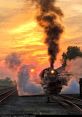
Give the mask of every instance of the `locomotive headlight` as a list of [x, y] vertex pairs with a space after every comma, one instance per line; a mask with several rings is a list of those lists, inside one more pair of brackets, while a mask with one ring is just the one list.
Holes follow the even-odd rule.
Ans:
[[51, 74], [54, 74], [54, 70], [51, 70]]

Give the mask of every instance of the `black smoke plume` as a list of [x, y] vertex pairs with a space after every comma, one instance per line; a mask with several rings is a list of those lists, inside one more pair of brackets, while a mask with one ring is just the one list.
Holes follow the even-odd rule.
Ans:
[[20, 67], [21, 61], [20, 56], [16, 53], [12, 53], [8, 55], [7, 55], [5, 59], [5, 62], [9, 69], [16, 69], [19, 65]]
[[50, 57], [50, 66], [53, 67], [54, 63], [54, 62], [56, 59], [56, 57], [59, 51], [59, 46], [58, 42], [60, 38], [60, 34], [61, 35], [63, 31], [63, 27], [62, 27], [61, 23], [59, 23], [58, 19], [61, 20], [61, 18], [63, 15], [63, 14], [60, 8], [56, 7], [55, 4], [56, 0], [32, 0], [32, 1], [37, 3], [38, 13], [37, 17], [36, 18], [38, 22], [39, 25], [44, 28], [44, 31], [46, 35], [45, 40], [45, 42], [48, 46], [48, 53]]

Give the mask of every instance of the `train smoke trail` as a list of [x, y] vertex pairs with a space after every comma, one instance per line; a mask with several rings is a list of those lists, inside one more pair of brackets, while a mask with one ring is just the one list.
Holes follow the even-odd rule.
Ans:
[[73, 77], [68, 83], [68, 86], [64, 86], [61, 92], [63, 94], [79, 94], [80, 93], [80, 89], [79, 84]]
[[61, 93], [79, 93], [79, 79], [82, 78], [82, 57], [76, 57], [75, 59], [69, 60], [68, 59], [67, 64], [65, 70], [67, 72], [70, 74], [71, 74], [70, 79], [68, 81], [68, 86], [67, 86], [63, 88]]
[[16, 53], [12, 53], [8, 55], [7, 55], [5, 59], [5, 62], [9, 69], [15, 69], [15, 71], [17, 67], [20, 66], [21, 62], [20, 56]]
[[40, 94], [41, 93], [42, 95], [42, 90], [41, 86], [36, 84], [31, 81], [30, 80], [29, 69], [28, 65], [22, 65], [20, 69], [19, 68], [18, 77], [18, 91], [19, 95], [33, 95]]
[[15, 53], [12, 53], [8, 54], [5, 58], [5, 64], [8, 69], [8, 70], [10, 73], [11, 74], [12, 80], [16, 81], [17, 84], [17, 78], [18, 70], [20, 67], [22, 63], [22, 62], [20, 54], [13, 52]]
[[56, 59], [56, 57], [59, 51], [59, 46], [58, 41], [59, 43], [60, 35], [62, 34], [63, 30], [63, 28], [61, 24], [58, 20], [62, 21], [61, 20], [61, 19], [63, 15], [63, 14], [60, 8], [56, 7], [55, 4], [56, 0], [32, 0], [32, 1], [37, 3], [37, 6], [39, 10], [37, 11], [39, 11], [38, 14], [40, 14], [36, 16], [36, 18], [38, 22], [39, 25], [44, 28], [44, 31], [46, 35], [45, 40], [45, 42], [48, 46], [48, 53], [50, 57], [50, 65], [53, 69], [54, 62]]
[[24, 64], [23, 66], [23, 63], [21, 59], [21, 56], [19, 54], [15, 53], [12, 53], [8, 55], [5, 57], [5, 62], [10, 71], [10, 72], [12, 75], [14, 80], [16, 80], [18, 93], [20, 95], [33, 95], [38, 94], [43, 92], [41, 86], [38, 84], [32, 81], [30, 77], [30, 70], [35, 67], [35, 66], [31, 64], [28, 65]]

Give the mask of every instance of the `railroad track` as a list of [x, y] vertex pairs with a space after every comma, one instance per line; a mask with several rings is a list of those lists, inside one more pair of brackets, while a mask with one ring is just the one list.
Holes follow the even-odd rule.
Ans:
[[65, 99], [69, 100], [70, 101], [80, 107], [82, 111], [82, 99], [79, 99], [71, 96], [63, 95], [59, 95]]
[[[40, 96], [39, 98], [35, 98], [35, 99], [37, 100], [32, 100], [34, 99], [34, 97], [33, 96], [26, 99], [26, 96], [24, 99], [22, 96], [23, 101], [22, 102], [19, 96], [17, 100], [16, 97], [13, 103], [11, 103], [9, 104], [12, 105], [14, 104], [15, 107], [14, 108], [12, 112], [13, 112], [12, 114], [11, 112], [10, 106], [4, 108], [1, 110], [5, 110], [9, 108], [9, 112], [10, 112], [9, 114], [13, 116], [16, 116], [16, 113], [18, 117], [21, 116], [30, 116], [34, 117], [32, 116], [36, 117], [36, 116], [41, 114], [42, 115], [46, 115], [45, 113], [49, 114], [48, 113], [49, 109], [49, 108], [46, 107], [50, 107], [53, 111], [52, 112], [54, 111], [56, 106], [55, 104], [57, 104], [59, 108], [60, 111], [67, 113], [67, 115], [82, 115], [82, 109], [77, 105], [72, 102], [66, 98], [63, 97], [59, 95], [57, 96], [53, 96], [53, 101], [52, 99], [53, 104], [49, 104], [45, 103], [45, 101], [43, 99], [43, 102], [42, 103], [42, 98]], [[1, 101], [1, 97], [0, 100], [1, 102], [4, 102], [5, 100], [6, 99], [10, 96], [15, 93], [15, 89], [11, 89], [9, 93], [5, 92], [6, 93], [8, 94], [2, 97], [2, 101]], [[33, 108], [37, 106], [38, 106], [37, 108], [37, 110], [40, 104], [42, 105], [43, 104], [43, 107], [39, 108], [41, 109], [36, 112], [35, 113], [36, 108], [35, 111]], [[22, 107], [24, 106], [25, 110], [27, 107], [27, 111], [23, 112], [21, 112], [21, 110], [23, 110], [20, 105], [22, 105]], [[45, 107], [48, 109], [48, 111], [43, 111], [44, 106]], [[20, 113], [19, 110], [18, 108], [18, 113], [16, 108], [17, 107], [19, 107], [20, 108]], [[20, 101], [17, 106], [15, 106], [15, 103], [16, 105], [18, 101]], [[62, 110], [66, 109], [65, 110], [65, 111]], [[58, 113], [60, 112], [58, 111], [57, 111]], [[44, 95], [42, 96], [43, 97], [44, 97]], [[61, 106], [62, 108], [59, 107]], [[40, 103], [39, 101], [40, 99]], [[15, 102], [16, 100], [17, 102]], [[34, 102], [34, 106], [33, 104]], [[46, 98], [43, 98], [44, 99]], [[31, 109], [33, 110], [30, 110]]]
[[71, 96], [63, 95], [59, 95], [64, 98], [72, 101], [77, 104], [81, 104], [82, 106], [82, 99], [79, 99]]
[[0, 104], [5, 101], [5, 100], [16, 92], [16, 89], [14, 88], [10, 88], [12, 89], [9, 89], [6, 91], [2, 93], [0, 93]]
[[[72, 100], [70, 99], [66, 96], [58, 95], [60, 96], [52, 96], [53, 101], [56, 101], [62, 106], [66, 109], [67, 109], [68, 112], [70, 112], [70, 114], [77, 114], [78, 116], [78, 114], [82, 115], [82, 109], [79, 105], [78, 103], [77, 105], [77, 103], [73, 101], [73, 97]], [[82, 101], [79, 99], [76, 100], [80, 101], [81, 105], [82, 103]], [[71, 97], [70, 96], [70, 98], [71, 98]]]
[[0, 90], [0, 95], [14, 88], [15, 87], [6, 87], [1, 89]]

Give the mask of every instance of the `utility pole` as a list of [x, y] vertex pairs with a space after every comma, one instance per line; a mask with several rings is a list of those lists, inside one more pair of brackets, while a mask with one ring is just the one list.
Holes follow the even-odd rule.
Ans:
[[82, 79], [81, 77], [79, 82], [80, 86], [80, 97], [82, 97]]

